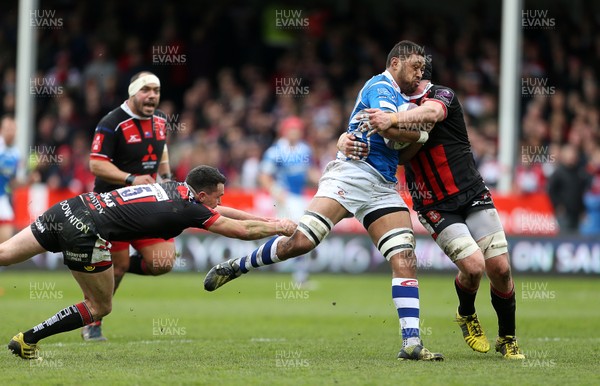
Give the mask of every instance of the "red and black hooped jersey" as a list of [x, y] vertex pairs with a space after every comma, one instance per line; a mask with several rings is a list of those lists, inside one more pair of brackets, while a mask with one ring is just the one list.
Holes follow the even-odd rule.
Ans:
[[[166, 119], [163, 113], [157, 109], [151, 118], [145, 119], [135, 116], [124, 101], [123, 104], [109, 113], [101, 120], [95, 130], [90, 157], [92, 159], [109, 161], [123, 171], [137, 175], [150, 174], [155, 180], [166, 139]], [[94, 192], [107, 192], [125, 185], [126, 184], [117, 185], [111, 184], [99, 178], [96, 178]]]
[[425, 101], [433, 101], [442, 105], [446, 115], [445, 119], [437, 123], [429, 134], [429, 139], [405, 167], [406, 181], [410, 190], [413, 201], [413, 208], [417, 211], [437, 204], [478, 184], [483, 184], [483, 180], [476, 166], [469, 141], [461, 105], [452, 89], [434, 84], [426, 94], [415, 103], [421, 104]]
[[192, 227], [207, 229], [220, 217], [219, 213], [193, 199], [193, 194], [185, 183], [173, 182], [131, 186], [103, 193], [90, 192], [79, 196], [89, 211], [99, 233], [102, 238], [113, 241], [127, 241], [148, 238], [157, 238], [168, 239], [179, 235], [184, 229]]

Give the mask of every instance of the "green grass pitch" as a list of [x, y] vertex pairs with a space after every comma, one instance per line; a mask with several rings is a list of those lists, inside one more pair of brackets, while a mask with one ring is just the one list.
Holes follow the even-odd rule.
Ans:
[[[505, 361], [492, 350], [486, 354], [476, 353], [467, 347], [453, 319], [457, 303], [451, 275], [420, 275], [422, 335], [427, 347], [447, 356], [444, 363], [400, 362], [395, 359], [400, 346], [396, 313], [391, 299], [390, 278], [386, 275], [313, 275], [314, 289], [299, 289], [290, 283], [290, 275], [270, 273], [251, 273], [210, 294], [202, 289], [203, 273], [190, 274], [172, 273], [161, 277], [126, 276], [113, 304], [113, 313], [104, 320], [104, 331], [110, 341], [101, 343], [83, 343], [77, 330], [57, 335], [41, 341], [42, 362], [25, 361], [10, 354], [8, 350], [0, 351], [0, 384], [71, 385], [179, 385], [537, 385], [600, 385], [600, 282], [595, 278], [517, 277], [517, 332], [521, 346], [528, 358], [522, 362]], [[15, 333], [28, 329], [67, 305], [81, 301], [81, 292], [68, 272], [51, 273], [3, 271], [0, 275], [0, 336], [6, 344]], [[497, 329], [486, 280], [477, 299], [478, 313], [492, 345]]]

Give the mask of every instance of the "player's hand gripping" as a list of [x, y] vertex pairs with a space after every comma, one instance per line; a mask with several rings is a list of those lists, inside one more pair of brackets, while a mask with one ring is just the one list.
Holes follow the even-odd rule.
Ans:
[[373, 108], [368, 108], [359, 113], [359, 120], [362, 122], [358, 125], [361, 131], [368, 131], [367, 136], [369, 137], [376, 133], [388, 130], [390, 128], [399, 121], [395, 113], [389, 112], [385, 112], [381, 110]]
[[288, 236], [288, 237], [292, 235], [295, 231], [297, 227], [296, 223], [288, 219], [279, 219], [277, 225], [278, 235]]
[[344, 154], [347, 157], [354, 160], [358, 160], [363, 158], [368, 155], [368, 151], [367, 144], [360, 141], [358, 139], [354, 134], [345, 133], [340, 136], [338, 140], [337, 145], [338, 150]]

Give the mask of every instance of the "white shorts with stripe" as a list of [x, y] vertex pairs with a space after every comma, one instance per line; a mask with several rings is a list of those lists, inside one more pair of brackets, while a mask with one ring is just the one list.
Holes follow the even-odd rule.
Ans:
[[334, 160], [328, 164], [319, 182], [319, 186], [315, 197], [327, 197], [335, 200], [351, 213], [362, 223], [366, 215], [378, 209], [399, 207], [409, 209], [397, 190], [397, 184], [386, 180], [374, 169], [364, 161], [350, 161]]

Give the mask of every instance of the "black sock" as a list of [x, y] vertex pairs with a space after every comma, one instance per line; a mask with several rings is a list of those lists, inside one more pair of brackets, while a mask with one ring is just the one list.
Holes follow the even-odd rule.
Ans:
[[87, 306], [82, 302], [68, 307], [60, 311], [53, 316], [24, 333], [24, 341], [27, 343], [36, 343], [42, 339], [55, 334], [70, 331], [93, 322], [93, 318]]
[[475, 314], [475, 302], [477, 291], [473, 292], [468, 291], [463, 287], [460, 284], [457, 276], [454, 283], [459, 300], [458, 312], [460, 316], [469, 316]]
[[516, 300], [514, 288], [508, 293], [502, 293], [490, 286], [491, 302], [497, 314], [498, 320], [498, 332], [499, 336], [515, 336], [516, 326], [515, 320], [516, 308]]
[[146, 264], [146, 263], [143, 258], [142, 255], [137, 252], [130, 256], [130, 262], [128, 272], [140, 275], [148, 275], [152, 274], [148, 271]]

